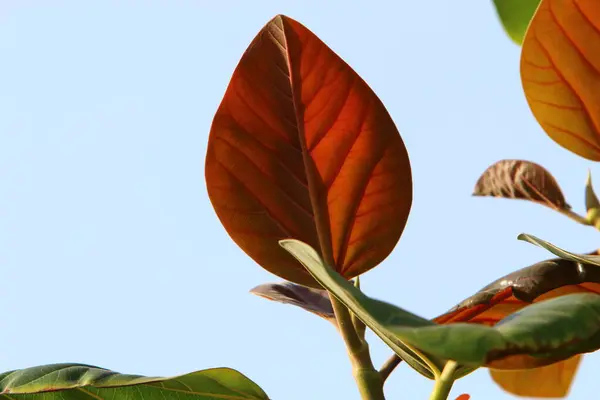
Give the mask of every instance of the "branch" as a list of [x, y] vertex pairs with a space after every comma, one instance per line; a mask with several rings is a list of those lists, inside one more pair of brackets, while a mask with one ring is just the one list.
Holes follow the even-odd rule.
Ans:
[[385, 362], [379, 371], [379, 373], [384, 383], [390, 375], [394, 370], [402, 361], [400, 357], [395, 354], [394, 354]]
[[341, 335], [344, 340], [351, 361], [354, 377], [357, 383], [361, 396], [362, 400], [385, 400], [383, 389], [383, 381], [379, 372], [374, 367], [370, 356], [369, 347], [366, 341], [360, 337], [353, 323], [351, 314], [347, 308], [334, 296], [329, 294]]

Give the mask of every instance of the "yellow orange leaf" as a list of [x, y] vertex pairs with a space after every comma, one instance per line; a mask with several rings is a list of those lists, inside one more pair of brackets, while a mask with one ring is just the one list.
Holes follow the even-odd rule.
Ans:
[[314, 34], [295, 20], [279, 14], [260, 31], [240, 60], [213, 121], [206, 156], [205, 175], [209, 197], [219, 219], [233, 240], [253, 259], [264, 268], [288, 281], [313, 286], [318, 285], [301, 265], [277, 244], [280, 239], [297, 238], [317, 249], [325, 261], [345, 277], [352, 278], [376, 266], [393, 250], [406, 224], [412, 200], [412, 182], [408, 155], [403, 142], [388, 112], [370, 87], [337, 55]]
[[535, 117], [547, 134], [556, 142], [567, 149], [587, 159], [600, 161], [600, 0], [543, 0], [531, 22], [523, 42], [520, 68], [523, 87], [529, 105]]
[[582, 357], [578, 355], [567, 360], [543, 367], [531, 369], [514, 371], [508, 370], [495, 370], [491, 369], [490, 373], [494, 381], [506, 391], [519, 396], [528, 397], [559, 398], [566, 397], [568, 393]]

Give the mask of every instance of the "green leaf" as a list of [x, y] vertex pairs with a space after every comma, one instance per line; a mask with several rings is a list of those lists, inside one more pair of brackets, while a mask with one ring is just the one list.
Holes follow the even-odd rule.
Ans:
[[532, 235], [526, 234], [520, 234], [517, 238], [521, 240], [525, 241], [543, 248], [549, 251], [553, 254], [563, 259], [572, 261], [580, 263], [590, 264], [600, 266], [600, 256], [598, 255], [578, 254], [569, 252], [558, 247], [548, 242], [538, 238]]
[[562, 360], [580, 352], [588, 352], [600, 347], [600, 325], [600, 295], [587, 293], [567, 295], [528, 306], [502, 320], [493, 327], [462, 323], [439, 325], [390, 304], [369, 298], [329, 267], [324, 264], [314, 249], [298, 240], [284, 240], [279, 243], [303, 264], [315, 279], [328, 290], [370, 327], [395, 351], [398, 343], [408, 344], [440, 359], [454, 360], [461, 364], [476, 367], [517, 355], [527, 355], [540, 358], [538, 366]]
[[521, 45], [526, 31], [533, 16], [541, 0], [493, 0], [499, 17], [507, 34], [516, 44]]
[[509, 345], [507, 349], [510, 354], [514, 351], [510, 345], [515, 345], [524, 350], [517, 353], [532, 355], [541, 358], [548, 358], [554, 361], [564, 360], [580, 353], [594, 351], [600, 347], [598, 340], [600, 333], [600, 295], [593, 293], [577, 293], [562, 296], [530, 305], [506, 317], [493, 327], [508, 340]]
[[[556, 297], [571, 293], [595, 291], [600, 294], [600, 269], [593, 265], [583, 264], [554, 257], [520, 269], [503, 276], [484, 287], [445, 313], [432, 320], [440, 324], [464, 322], [493, 325], [513, 313], [537, 300]], [[511, 365], [506, 366], [495, 363], [494, 367], [496, 372], [495, 376], [502, 380], [505, 391], [515, 387], [511, 382], [517, 385], [515, 394], [523, 392], [527, 382], [536, 377], [538, 382], [542, 382], [557, 375], [559, 370], [563, 379], [554, 386], [548, 385], [538, 388], [543, 393], [561, 393], [569, 388], [574, 372], [572, 364], [567, 361], [562, 369], [563, 363], [552, 364], [553, 369], [535, 368], [538, 374], [530, 373], [526, 369], [514, 371]], [[543, 375], [542, 371], [547, 371], [551, 376]], [[536, 391], [532, 387], [527, 393], [532, 393]], [[589, 253], [597, 255], [598, 251]], [[524, 363], [523, 368], [530, 367]], [[505, 375], [500, 374], [504, 369]], [[512, 365], [516, 360], [511, 360]]]
[[268, 400], [268, 397], [262, 389], [242, 374], [230, 368], [216, 368], [199, 371], [171, 378], [149, 377], [122, 374], [105, 369], [88, 365], [64, 363], [40, 366], [7, 372], [0, 374], [0, 398], [11, 399], [53, 400], [127, 399], [162, 400], [168, 399], [221, 400]]
[[[400, 340], [381, 323], [379, 317], [385, 318], [386, 313], [394, 312], [396, 306], [368, 298], [356, 287], [341, 276], [325, 266], [316, 251], [308, 245], [299, 240], [279, 240], [280, 245], [296, 258], [321, 285], [327, 289], [341, 301], [359, 319], [384, 341], [392, 350], [418, 372], [430, 379], [434, 379], [434, 373], [420, 357]], [[415, 323], [431, 324], [431, 322], [414, 315]], [[444, 363], [440, 362], [435, 366], [439, 369], [443, 368]], [[331, 290], [332, 286], [343, 290]], [[327, 281], [326, 285], [323, 280]]]

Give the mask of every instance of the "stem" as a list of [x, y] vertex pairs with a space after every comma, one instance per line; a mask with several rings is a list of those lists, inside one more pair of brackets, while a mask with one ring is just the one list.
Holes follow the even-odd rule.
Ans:
[[589, 210], [586, 216], [586, 219], [590, 225], [594, 226], [597, 230], [600, 230], [600, 209], [596, 208], [593, 208]]
[[334, 296], [330, 294], [331, 301], [338, 324], [339, 330], [346, 345], [347, 351], [352, 365], [353, 375], [357, 384], [362, 400], [385, 400], [382, 377], [374, 367], [370, 356], [369, 347], [366, 341], [362, 339], [356, 331], [349, 310]]
[[[361, 341], [365, 341], [366, 325], [359, 319], [357, 317], [354, 313], [349, 313], [351, 314], [351, 318], [354, 329], [358, 336]], [[360, 290], [360, 281], [359, 277], [356, 277], [354, 284], [355, 287]]]
[[382, 380], [383, 380], [384, 383], [390, 375], [394, 370], [402, 361], [400, 357], [395, 354], [394, 354], [385, 362], [379, 371]]
[[559, 212], [577, 222], [584, 225], [593, 225], [587, 218], [581, 215], [580, 215], [569, 209], [557, 209]]
[[445, 400], [447, 399], [455, 379], [454, 378], [454, 373], [458, 365], [455, 361], [449, 360], [446, 364], [441, 374], [438, 379], [436, 379], [435, 385], [432, 393], [429, 400]]

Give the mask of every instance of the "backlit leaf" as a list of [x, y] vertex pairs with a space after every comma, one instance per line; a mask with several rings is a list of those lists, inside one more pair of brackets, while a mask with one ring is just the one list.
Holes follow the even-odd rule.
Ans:
[[206, 158], [205, 173], [209, 197], [219, 219], [233, 240], [261, 266], [288, 281], [316, 287], [316, 283], [304, 269], [276, 243], [280, 238], [297, 238], [311, 245], [345, 278], [352, 278], [374, 267], [389, 255], [399, 239], [407, 220], [412, 200], [412, 181], [407, 151], [394, 123], [380, 100], [364, 81], [337, 55], [309, 30], [293, 19], [279, 14], [262, 29], [241, 58], [212, 123]]
[[126, 375], [97, 367], [79, 364], [52, 364], [7, 372], [0, 374], [0, 397], [8, 399], [45, 400], [134, 399], [155, 400], [176, 399], [205, 400], [265, 400], [269, 399], [262, 389], [242, 374], [234, 370], [226, 368], [208, 369], [170, 378], [146, 377], [135, 375]]
[[280, 283], [272, 283], [262, 284], [252, 289], [249, 293], [277, 302], [294, 305], [319, 316], [337, 325], [332, 305], [326, 290], [310, 288], [288, 282], [282, 282]]
[[517, 44], [521, 44], [526, 31], [529, 24], [539, 4], [540, 0], [493, 0], [499, 17], [507, 34]]
[[559, 398], [566, 397], [581, 360], [582, 356], [578, 355], [566, 360], [543, 367], [516, 371], [506, 370], [496, 370], [490, 369], [490, 373], [494, 381], [506, 391], [519, 396], [528, 397]]
[[600, 3], [596, 0], [542, 0], [523, 41], [521, 60], [521, 77], [526, 98], [535, 117], [547, 134], [560, 145], [585, 158], [600, 162]]
[[474, 189], [473, 196], [488, 196], [528, 200], [540, 203], [554, 209], [562, 210], [571, 208], [566, 202], [563, 194], [558, 184], [552, 175], [543, 167], [533, 162], [522, 160], [501, 160], [488, 167], [480, 177]]
[[566, 359], [583, 352], [595, 351], [600, 345], [600, 296], [592, 293], [569, 294], [527, 306], [503, 319], [493, 326], [465, 323], [439, 325], [390, 304], [369, 298], [324, 263], [313, 248], [296, 240], [283, 240], [279, 243], [300, 261], [320, 284], [333, 294], [359, 318], [388, 343], [404, 343], [441, 359], [451, 359], [461, 364], [475, 367], [485, 365], [494, 368], [497, 364], [510, 365], [515, 369], [524, 368], [520, 358], [527, 357], [527, 365], [542, 366]]

